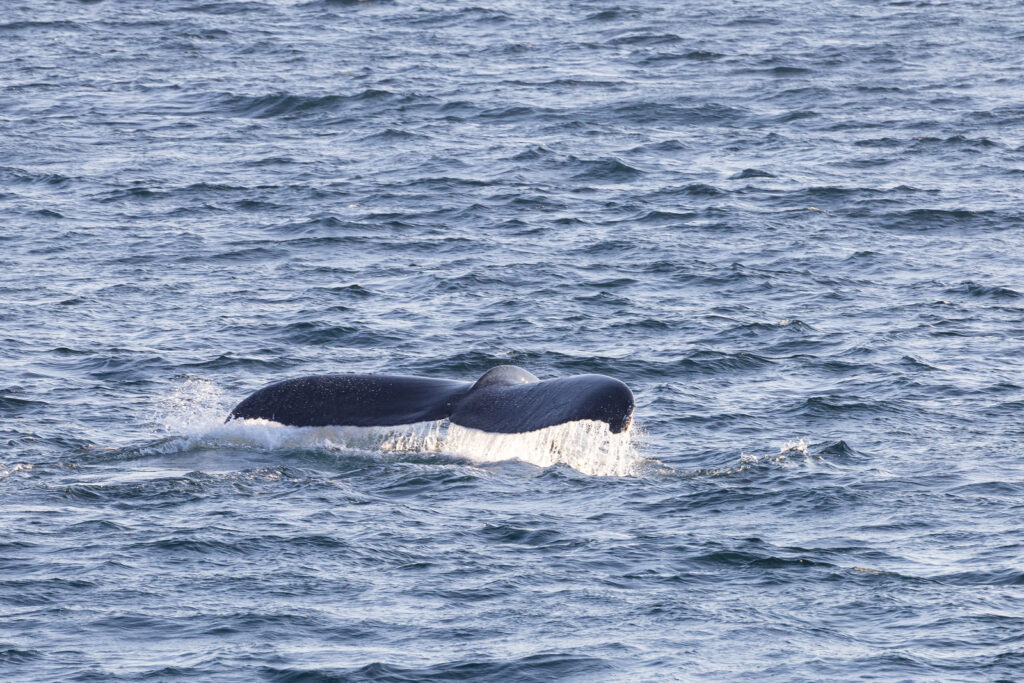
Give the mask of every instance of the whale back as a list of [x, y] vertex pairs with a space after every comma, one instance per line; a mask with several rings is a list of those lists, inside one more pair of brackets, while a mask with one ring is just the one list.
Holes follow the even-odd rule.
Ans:
[[473, 391], [490, 386], [509, 386], [540, 381], [536, 376], [522, 368], [512, 365], [501, 365], [493, 368], [482, 375], [470, 389]]
[[260, 389], [237, 405], [227, 419], [264, 419], [292, 426], [307, 427], [330, 426], [390, 426], [448, 419], [456, 425], [498, 433], [523, 433], [578, 420], [604, 421], [615, 434], [629, 428], [634, 406], [633, 394], [623, 382], [601, 375], [584, 375], [543, 381], [517, 366], [498, 366], [485, 373], [475, 383], [420, 377], [362, 374], [336, 374], [309, 376], [285, 380]]

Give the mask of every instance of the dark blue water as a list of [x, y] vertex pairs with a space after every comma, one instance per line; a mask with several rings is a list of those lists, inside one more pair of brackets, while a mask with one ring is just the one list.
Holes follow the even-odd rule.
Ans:
[[[603, 0], [459, 2], [252, 1], [8, 2], [0, 7], [0, 675], [3, 680], [822, 680], [1014, 680], [1024, 676], [1024, 23], [1018, 1], [614, 3]], [[466, 439], [440, 423], [387, 434], [220, 423], [233, 404], [269, 381], [318, 372], [391, 372], [467, 380], [508, 362], [546, 378], [596, 371], [625, 380], [637, 397], [636, 426], [620, 441], [576, 427], [520, 439]]]

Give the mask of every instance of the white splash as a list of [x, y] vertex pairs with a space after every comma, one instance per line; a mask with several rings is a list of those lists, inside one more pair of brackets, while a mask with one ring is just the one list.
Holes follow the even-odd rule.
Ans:
[[198, 436], [223, 424], [225, 418], [231, 407], [229, 400], [215, 384], [207, 380], [189, 378], [174, 389], [171, 394], [163, 399], [156, 408], [154, 419], [164, 433], [179, 435]]
[[635, 476], [640, 474], [646, 461], [637, 452], [629, 431], [613, 435], [605, 422], [586, 420], [568, 423], [521, 434], [498, 434], [450, 424], [442, 446], [444, 451], [465, 457], [476, 462], [492, 462], [515, 459], [543, 467], [564, 464], [584, 474], [599, 476]]
[[391, 453], [426, 452], [442, 450], [438, 447], [442, 440], [443, 422], [428, 422], [398, 426], [376, 427], [333, 426], [315, 427], [292, 427], [261, 419], [247, 419], [228, 422], [207, 430], [201, 435], [206, 439], [222, 445], [248, 446], [268, 450], [311, 448], [321, 450]]
[[10, 464], [0, 463], [0, 480], [8, 479], [11, 475], [24, 472], [28, 472], [33, 469], [33, 465], [28, 463], [14, 463]]
[[159, 452], [214, 446], [236, 446], [272, 450], [310, 448], [319, 450], [387, 454], [402, 453], [433, 453], [454, 455], [479, 463], [519, 460], [543, 467], [565, 465], [585, 474], [599, 476], [636, 476], [642, 474], [651, 461], [641, 457], [634, 442], [635, 428], [620, 434], [612, 434], [605, 423], [596, 421], [578, 421], [521, 434], [499, 434], [467, 428], [441, 421], [389, 427], [292, 427], [261, 419], [223, 421], [230, 408], [222, 392], [210, 381], [189, 379], [176, 388], [161, 404], [163, 415], [156, 420], [164, 433], [182, 438], [163, 442], [154, 448]]

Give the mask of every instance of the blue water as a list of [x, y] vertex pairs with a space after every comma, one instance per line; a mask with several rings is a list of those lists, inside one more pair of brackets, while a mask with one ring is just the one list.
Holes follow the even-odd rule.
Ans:
[[[4, 680], [631, 680], [1014, 680], [1024, 676], [1024, 26], [1017, 1], [614, 3], [602, 0], [464, 2], [7, 0], [0, 8], [0, 678]], [[625, 380], [637, 398], [636, 426], [620, 442], [573, 427], [522, 440], [465, 440], [440, 423], [389, 434], [220, 423], [236, 401], [273, 380], [321, 372], [387, 372], [469, 380], [508, 362], [547, 378], [595, 371]]]

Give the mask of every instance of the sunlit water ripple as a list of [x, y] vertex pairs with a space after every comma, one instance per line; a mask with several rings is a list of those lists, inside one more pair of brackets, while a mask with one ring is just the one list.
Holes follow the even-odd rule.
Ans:
[[[1024, 31], [1018, 2], [635, 3], [627, 8], [599, 0], [487, 3], [329, 0], [8, 2], [0, 8], [0, 408], [0, 677], [4, 680], [820, 680], [825, 679], [1018, 680], [1024, 670], [1023, 422], [1024, 248]], [[311, 429], [222, 422], [232, 404], [269, 381], [316, 372], [390, 372], [469, 380], [509, 362], [545, 378], [596, 371], [625, 380], [637, 397], [636, 427], [617, 438], [583, 423], [516, 438], [490, 436], [438, 422], [393, 430]]]

